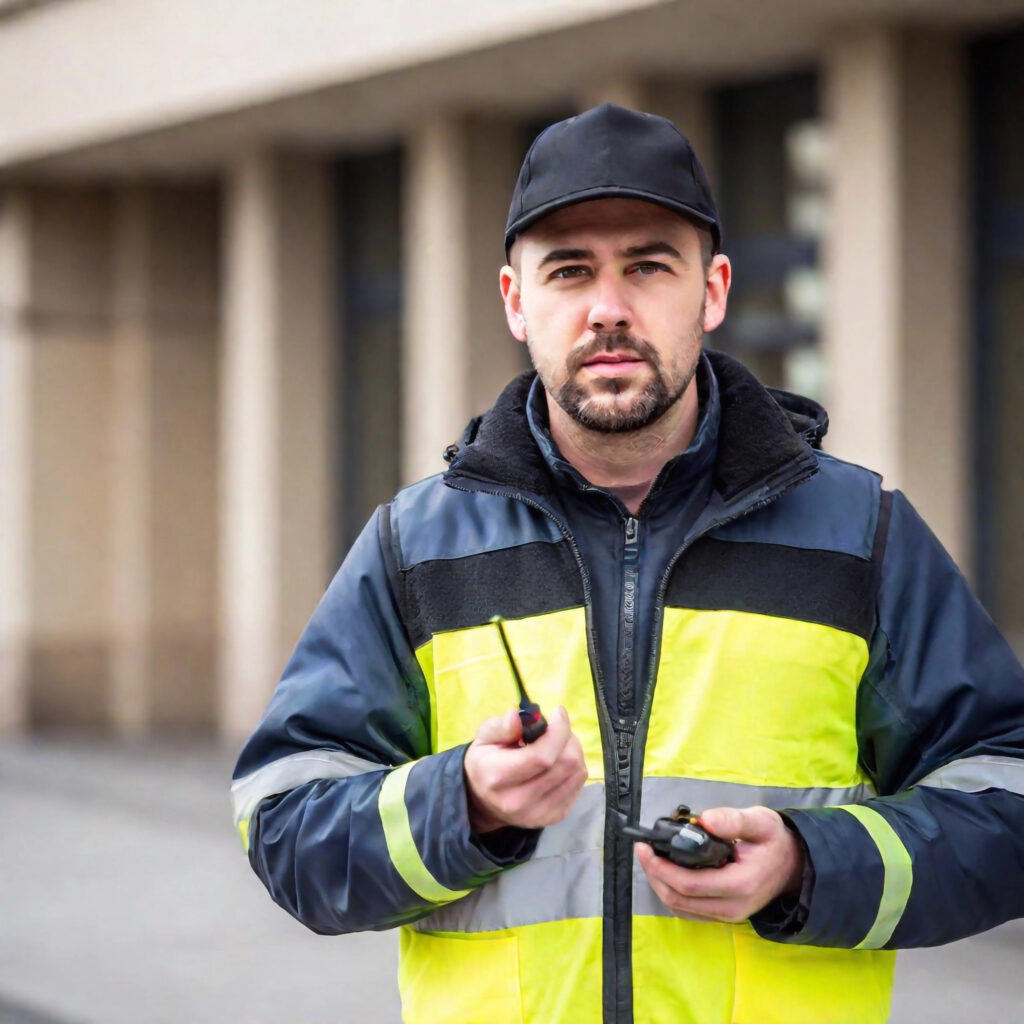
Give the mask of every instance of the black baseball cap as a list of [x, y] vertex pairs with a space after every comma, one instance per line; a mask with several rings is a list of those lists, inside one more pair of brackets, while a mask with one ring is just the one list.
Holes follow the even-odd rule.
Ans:
[[564, 207], [592, 199], [611, 198], [634, 198], [658, 204], [710, 228], [715, 253], [721, 248], [721, 227], [717, 209], [705, 174], [689, 141], [672, 122], [659, 116], [635, 111], [611, 104], [603, 104], [545, 128], [533, 142], [524, 159], [514, 191], [505, 232], [506, 256], [515, 238], [540, 219]]

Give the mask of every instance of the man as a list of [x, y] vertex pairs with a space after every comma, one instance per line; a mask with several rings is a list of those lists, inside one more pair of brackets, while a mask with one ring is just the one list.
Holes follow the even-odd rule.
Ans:
[[[277, 901], [316, 932], [401, 926], [403, 1016], [409, 1022], [879, 1022], [887, 1019], [895, 948], [951, 941], [1024, 913], [1024, 673], [947, 556], [902, 496], [882, 490], [877, 476], [818, 451], [827, 420], [815, 403], [762, 388], [739, 364], [700, 346], [725, 315], [731, 273], [712, 196], [690, 144], [666, 120], [605, 105], [546, 129], [527, 153], [511, 206], [500, 287], [511, 333], [528, 346], [537, 375], [523, 375], [448, 453], [449, 471], [405, 489], [372, 517], [316, 611], [235, 773], [235, 812], [252, 865]], [[624, 824], [648, 825], [682, 803], [705, 809], [701, 823], [734, 846], [734, 861], [718, 869], [682, 869], [622, 835]], [[523, 744], [515, 671], [550, 723], [534, 743]]]

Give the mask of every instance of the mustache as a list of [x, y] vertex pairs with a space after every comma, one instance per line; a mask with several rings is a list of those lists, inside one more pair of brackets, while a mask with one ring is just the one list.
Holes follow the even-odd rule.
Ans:
[[579, 348], [572, 351], [567, 358], [567, 368], [572, 375], [580, 369], [583, 365], [602, 353], [616, 353], [631, 354], [657, 368], [659, 364], [657, 353], [653, 346], [642, 338], [635, 337], [626, 331], [596, 333], [592, 339]]

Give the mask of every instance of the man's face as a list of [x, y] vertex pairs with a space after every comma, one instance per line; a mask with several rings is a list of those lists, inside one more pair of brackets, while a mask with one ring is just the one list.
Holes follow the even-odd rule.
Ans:
[[659, 206], [632, 199], [605, 199], [572, 205], [542, 220], [516, 241], [512, 266], [503, 269], [500, 281], [511, 333], [528, 345], [531, 359], [549, 395], [566, 414], [585, 428], [606, 433], [638, 430], [656, 422], [680, 399], [693, 380], [704, 331], [712, 329], [723, 319], [729, 278], [728, 259], [716, 255], [705, 277], [699, 232], [689, 221]]

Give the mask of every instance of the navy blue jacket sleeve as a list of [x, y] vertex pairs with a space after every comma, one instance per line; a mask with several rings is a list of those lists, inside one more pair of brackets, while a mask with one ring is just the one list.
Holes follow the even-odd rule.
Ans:
[[232, 787], [237, 823], [252, 866], [276, 902], [313, 930], [324, 934], [384, 928], [416, 919], [484, 883], [504, 867], [525, 859], [533, 852], [537, 835], [512, 829], [485, 845], [469, 832], [463, 766], [464, 746], [431, 754], [429, 697], [425, 681], [399, 618], [378, 529], [387, 507], [378, 510], [353, 547], [303, 633], [264, 716], [239, 756]]
[[858, 691], [857, 726], [861, 761], [879, 795], [858, 807], [787, 811], [787, 817], [806, 845], [815, 876], [805, 919], [799, 930], [785, 935], [765, 926], [763, 935], [774, 940], [840, 947], [891, 948], [933, 945], [960, 939], [1024, 914], [1024, 670], [951, 560], [903, 495], [894, 491], [878, 593], [878, 620], [867, 670]]

